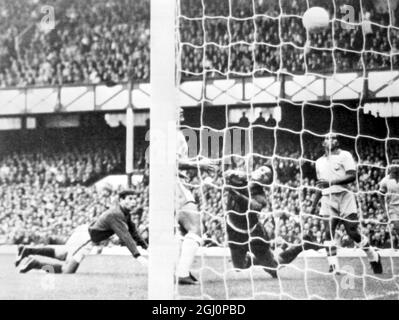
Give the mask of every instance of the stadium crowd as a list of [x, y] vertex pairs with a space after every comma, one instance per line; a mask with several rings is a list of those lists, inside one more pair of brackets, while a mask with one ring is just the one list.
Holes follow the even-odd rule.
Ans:
[[[306, 143], [308, 152], [304, 152], [303, 160], [299, 160], [301, 155], [300, 144], [289, 138], [284, 138], [279, 143], [284, 146], [273, 158], [273, 144], [267, 136], [258, 136], [259, 141], [253, 144], [259, 148], [253, 151], [266, 157], [254, 157], [254, 168], [267, 164], [272, 165], [275, 172], [273, 183], [265, 189], [270, 201], [260, 214], [269, 238], [275, 245], [284, 246], [301, 243], [302, 236], [308, 234], [313, 242], [322, 243], [326, 240], [327, 231], [319, 216], [311, 216], [311, 208], [316, 188], [316, 180], [314, 162], [323, 152], [320, 139], [315, 139]], [[399, 235], [394, 230], [379, 198], [378, 183], [385, 176], [387, 163], [384, 145], [371, 139], [357, 141], [357, 148], [352, 149], [353, 156], [358, 160], [358, 167], [357, 182], [352, 184], [352, 189], [356, 194], [359, 207], [360, 219], [362, 232], [369, 237], [371, 244], [381, 248], [399, 248]], [[209, 239], [208, 246], [225, 245], [227, 240], [223, 236], [224, 232], [222, 175], [220, 171], [213, 179], [213, 185], [202, 184], [198, 176], [194, 175], [190, 183], [204, 215], [204, 222], [203, 229]], [[349, 238], [342, 224], [338, 229], [336, 234], [337, 240], [342, 247], [353, 247], [354, 243]], [[390, 144], [388, 154], [399, 154], [399, 144]], [[245, 169], [245, 161], [241, 159], [233, 162], [231, 167]]]
[[[86, 1], [74, 0], [66, 2], [59, 0], [49, 2], [45, 0], [29, 0], [19, 1], [1, 0], [0, 8], [0, 87], [34, 85], [49, 85], [75, 83], [96, 83], [103, 82], [111, 85], [115, 83], [128, 81], [134, 75], [135, 79], [149, 79], [149, 25], [150, 21], [148, 0], [92, 0]], [[42, 19], [48, 11], [44, 9], [52, 5], [56, 26], [52, 29], [43, 28]]]
[[[352, 28], [336, 20], [333, 28], [307, 35], [300, 19], [311, 1], [299, 0], [258, 0], [251, 2], [240, 0], [184, 0], [180, 5], [181, 69], [186, 76], [200, 75], [206, 70], [213, 76], [223, 73], [249, 74], [254, 72], [261, 74], [285, 70], [291, 73], [344, 71], [353, 70], [399, 68], [399, 6], [392, 14], [376, 9], [374, 1], [363, 0], [361, 9], [358, 1], [350, 0], [325, 1], [324, 5], [333, 17], [339, 18], [345, 5], [352, 5], [363, 17], [355, 17], [356, 22], [364, 21]], [[15, 86], [96, 83], [112, 84], [135, 79], [149, 81], [149, 29], [150, 19], [149, 0], [54, 0], [50, 3], [54, 11], [55, 29], [43, 29], [41, 21], [46, 0], [0, 0], [0, 88]], [[13, 150], [1, 153], [0, 159], [0, 236], [13, 243], [63, 243], [76, 225], [85, 223], [109, 206], [116, 193], [109, 191], [99, 191], [90, 185], [107, 174], [123, 171], [123, 148], [98, 138], [57, 149], [55, 144], [35, 149], [30, 146], [29, 151]], [[267, 163], [273, 165], [276, 179], [268, 190], [270, 202], [262, 214], [270, 239], [277, 237], [288, 243], [300, 243], [302, 233], [308, 233], [318, 242], [324, 240], [326, 233], [319, 219], [309, 216], [316, 178], [312, 162], [321, 152], [319, 144], [311, 142], [306, 150], [297, 150], [300, 144], [282, 136], [277, 143], [277, 156], [273, 157], [274, 143], [269, 137], [260, 136], [255, 152], [263, 156], [254, 160], [256, 166]], [[385, 173], [386, 159], [384, 146], [368, 139], [358, 144], [355, 155], [359, 162], [357, 183], [353, 187], [357, 194], [364, 232], [370, 237], [371, 243], [380, 247], [399, 246], [399, 235], [390, 232], [389, 221], [377, 197], [378, 183]], [[208, 245], [225, 245], [223, 225], [223, 196], [221, 171], [213, 181], [218, 187], [204, 185], [193, 189], [204, 215], [203, 230]], [[143, 233], [148, 235], [148, 190], [145, 184], [137, 184], [139, 211], [135, 217]], [[352, 246], [342, 227], [340, 240], [344, 246]], [[392, 146], [389, 154], [399, 154], [399, 147]], [[191, 184], [200, 185], [200, 179], [194, 175]], [[279, 220], [269, 213], [283, 211]], [[233, 167], [243, 166], [242, 161], [235, 161]], [[137, 152], [144, 158], [144, 151]]]
[[[124, 165], [123, 144], [123, 139], [115, 140], [94, 134], [84, 140], [79, 139], [79, 134], [66, 139], [60, 144], [58, 139], [43, 137], [44, 142], [26, 148], [7, 146], [7, 152], [3, 152], [0, 158], [0, 243], [34, 243], [57, 244], [64, 243], [76, 227], [91, 222], [115, 201], [117, 190], [110, 188], [97, 188], [93, 183], [110, 174], [123, 172]], [[134, 219], [144, 237], [148, 239], [148, 192], [146, 184], [140, 183], [135, 186], [137, 193], [137, 209], [134, 215]]]
[[[92, 183], [111, 173], [123, 173], [124, 164], [123, 147], [117, 143], [109, 143], [108, 139], [95, 137], [88, 141], [77, 141], [73, 144], [66, 143], [61, 147], [48, 142], [39, 148], [31, 147], [29, 151], [13, 150], [0, 156], [0, 242], [13, 243], [64, 243], [76, 226], [87, 223], [110, 206], [117, 192], [106, 189], [97, 189]], [[273, 164], [275, 178], [272, 185], [266, 188], [269, 202], [260, 215], [270, 239], [283, 246], [293, 243], [300, 243], [303, 234], [308, 234], [315, 242], [322, 243], [326, 237], [326, 231], [319, 217], [309, 215], [315, 189], [314, 160], [323, 153], [318, 139], [307, 143], [308, 148], [301, 159], [300, 145], [290, 136], [279, 136], [277, 152], [273, 157], [273, 136], [255, 135], [258, 156], [254, 157], [254, 167], [266, 164]], [[384, 145], [371, 139], [364, 139], [357, 142], [358, 174], [357, 184], [353, 184], [353, 190], [357, 193], [363, 232], [370, 237], [371, 244], [380, 247], [399, 247], [399, 236], [390, 230], [388, 218], [378, 198], [378, 183], [385, 174], [386, 159]], [[207, 246], [222, 246], [226, 244], [223, 208], [224, 199], [222, 169], [214, 175], [212, 185], [204, 183], [196, 173], [192, 172], [190, 183], [203, 215], [203, 233]], [[148, 203], [149, 199], [147, 182], [136, 184], [138, 208], [133, 217], [144, 237], [148, 239]], [[341, 226], [337, 234], [342, 246], [354, 246]], [[225, 168], [245, 168], [245, 161], [241, 158], [232, 157], [232, 163]], [[389, 154], [399, 154], [399, 145], [391, 144]]]
[[[307, 0], [283, 1], [258, 0], [253, 2], [238, 0], [211, 1], [189, 0], [181, 1], [180, 10], [181, 69], [186, 76], [201, 75], [205, 69], [212, 75], [231, 73], [236, 74], [261, 74], [280, 71], [298, 74], [306, 72], [326, 72], [371, 69], [389, 69], [399, 67], [398, 43], [399, 7], [390, 18], [389, 12], [376, 9], [372, 0], [363, 0], [361, 9], [357, 0], [339, 0], [322, 2], [333, 18], [341, 19], [347, 5], [353, 6], [355, 13], [362, 12], [362, 18], [356, 15], [354, 28], [334, 20], [334, 33], [331, 28], [310, 34], [308, 39], [300, 18], [307, 8]], [[132, 79], [149, 81], [149, 27], [150, 19], [149, 0], [91, 0], [51, 1], [56, 25], [51, 29], [41, 22], [49, 9], [47, 0], [26, 0], [22, 1], [2, 0], [0, 4], [0, 88], [13, 86], [105, 83], [110, 85]]]
[[[329, 29], [306, 34], [301, 18], [307, 7], [307, 1], [298, 0], [294, 1], [285, 0], [275, 1], [262, 0], [251, 2], [236, 0], [214, 2], [210, 0], [204, 1], [204, 9], [199, 1], [192, 0], [182, 3], [180, 22], [182, 47], [182, 70], [187, 75], [200, 75], [205, 69], [212, 75], [231, 73], [236, 74], [250, 74], [254, 72], [258, 75], [279, 70], [295, 74], [345, 71], [352, 70], [397, 68], [399, 64], [398, 53], [399, 11], [396, 7], [391, 19], [388, 11], [376, 9], [372, 0], [361, 1], [364, 7], [360, 8], [359, 1], [349, 0], [324, 1], [323, 5], [335, 20]], [[353, 26], [343, 23], [347, 6], [352, 6], [355, 12], [363, 15], [354, 17]], [[321, 4], [309, 1], [309, 6]], [[391, 26], [388, 32], [386, 26]]]

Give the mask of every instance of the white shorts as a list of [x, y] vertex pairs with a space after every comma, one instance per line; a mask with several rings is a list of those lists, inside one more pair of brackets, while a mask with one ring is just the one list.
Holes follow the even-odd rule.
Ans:
[[321, 201], [320, 216], [334, 216], [346, 218], [351, 214], [357, 214], [358, 212], [357, 205], [355, 197], [353, 193], [349, 191], [343, 191], [343, 192], [328, 194], [322, 196]]
[[180, 178], [177, 182], [176, 193], [176, 205], [175, 203], [176, 212], [180, 211], [187, 203], [191, 202], [195, 203], [195, 201], [194, 197], [190, 191], [184, 185], [181, 179]]
[[72, 259], [79, 263], [81, 263], [85, 256], [87, 256], [95, 245], [92, 241], [90, 237], [89, 230], [88, 231], [89, 225], [83, 225], [76, 228], [68, 240], [66, 244], [67, 252], [67, 256], [66, 261], [70, 261]]

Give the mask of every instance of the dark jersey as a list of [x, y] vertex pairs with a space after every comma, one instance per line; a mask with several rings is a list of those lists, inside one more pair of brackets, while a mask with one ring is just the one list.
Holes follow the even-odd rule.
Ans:
[[233, 187], [228, 190], [227, 195], [226, 210], [227, 208], [227, 224], [236, 229], [239, 229], [248, 233], [259, 221], [258, 214], [266, 204], [266, 197], [262, 186], [251, 181], [249, 188], [246, 186], [247, 182], [246, 175], [236, 171], [232, 171], [226, 174], [226, 182]]
[[[233, 264], [235, 268], [244, 269], [249, 267], [253, 264], [271, 268], [276, 268], [277, 264], [271, 251], [268, 238], [263, 227], [259, 221], [258, 214], [266, 204], [266, 196], [262, 186], [252, 182], [248, 184], [245, 173], [231, 171], [226, 177], [226, 182], [231, 186], [236, 186], [236, 188], [232, 187], [228, 187], [226, 209], [228, 210], [226, 216], [226, 226], [227, 236]], [[247, 256], [247, 252], [251, 252], [255, 257], [253, 263]]]
[[113, 235], [116, 234], [119, 238], [128, 248], [134, 257], [136, 257], [140, 255], [136, 244], [140, 245], [142, 248], [147, 249], [148, 245], [140, 236], [135, 225], [131, 220], [130, 214], [122, 210], [119, 205], [117, 205], [109, 209], [99, 216], [100, 217], [89, 226], [89, 233], [92, 241], [96, 243], [103, 241], [109, 238]]

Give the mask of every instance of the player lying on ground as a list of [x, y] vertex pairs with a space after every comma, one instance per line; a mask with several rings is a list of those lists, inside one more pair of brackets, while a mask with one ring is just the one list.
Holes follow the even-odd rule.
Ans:
[[[187, 177], [184, 171], [192, 169], [210, 171], [216, 168], [207, 161], [190, 161], [188, 155], [188, 145], [182, 131], [178, 129], [177, 136], [177, 157], [179, 173], [179, 177], [177, 182], [176, 195], [176, 212], [177, 220], [183, 235], [183, 240], [177, 267], [177, 275], [179, 284], [194, 284], [198, 283], [197, 279], [191, 274], [190, 269], [198, 249], [202, 243], [201, 226], [200, 215], [198, 207], [192, 194], [185, 186], [184, 183]], [[180, 109], [180, 122], [184, 121], [183, 109]], [[196, 152], [198, 146], [194, 146]]]
[[379, 192], [381, 193], [380, 198], [380, 202], [390, 221], [393, 225], [393, 231], [399, 234], [399, 159], [392, 160], [392, 166], [389, 171], [388, 175], [381, 180], [379, 184]]
[[125, 244], [132, 254], [142, 265], [147, 266], [147, 259], [140, 254], [137, 245], [141, 246], [143, 249], [147, 249], [147, 243], [142, 239], [137, 230], [135, 225], [131, 220], [131, 213], [136, 206], [136, 194], [134, 190], [124, 190], [119, 193], [117, 204], [100, 215], [90, 226], [86, 225], [81, 226], [76, 229], [68, 240], [64, 248], [56, 248], [48, 246], [39, 247], [21, 246], [18, 250], [16, 264], [17, 268], [22, 261], [20, 272], [25, 273], [33, 269], [40, 269], [57, 273], [75, 273], [86, 255], [89, 254], [92, 248], [99, 243], [110, 238], [115, 233], [124, 244]]
[[317, 203], [321, 198], [321, 204], [320, 213], [326, 226], [327, 236], [331, 243], [330, 247], [327, 253], [330, 267], [329, 272], [337, 272], [339, 269], [336, 248], [332, 241], [335, 237], [335, 231], [338, 225], [342, 222], [349, 237], [354, 241], [356, 245], [364, 250], [368, 258], [373, 271], [376, 275], [382, 273], [382, 268], [381, 259], [378, 253], [369, 244], [368, 238], [361, 234], [359, 230], [359, 221], [357, 205], [355, 197], [349, 186], [350, 183], [356, 180], [356, 164], [350, 152], [340, 149], [336, 134], [330, 134], [324, 139], [323, 144], [325, 154], [316, 161], [317, 186], [320, 190], [317, 191], [312, 207], [312, 213], [316, 213]]
[[263, 186], [271, 182], [272, 171], [268, 166], [263, 166], [252, 172], [249, 183], [248, 182], [246, 172], [237, 170], [229, 170], [225, 172], [224, 176], [227, 187], [225, 189], [227, 193], [226, 210], [226, 227], [228, 242], [234, 267], [240, 269], [245, 269], [253, 265], [263, 266], [265, 271], [277, 278], [277, 267], [291, 263], [303, 250], [315, 249], [316, 251], [322, 247], [312, 244], [308, 236], [304, 236], [304, 240], [303, 245], [293, 245], [289, 249], [282, 252], [275, 258], [270, 247], [270, 240], [267, 236], [263, 226], [259, 220], [259, 212], [267, 205], [267, 198]]

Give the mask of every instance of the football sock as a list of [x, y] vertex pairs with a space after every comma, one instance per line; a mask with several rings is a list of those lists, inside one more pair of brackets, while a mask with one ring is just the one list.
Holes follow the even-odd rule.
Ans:
[[327, 256], [327, 259], [330, 266], [334, 266], [336, 270], [337, 268], [338, 270], [338, 260], [336, 255], [332, 255], [334, 256]]
[[378, 261], [379, 258], [377, 252], [373, 249], [375, 248], [369, 247], [363, 249], [367, 255], [369, 261], [374, 262]]
[[25, 256], [32, 255], [39, 255], [48, 257], [53, 258], [55, 257], [55, 250], [54, 248], [46, 247], [26, 247], [24, 248], [25, 254], [24, 252]]
[[32, 255], [31, 258], [32, 258], [31, 265], [33, 269], [41, 269], [50, 273], [62, 273], [62, 269], [63, 263], [57, 259], [39, 255]]
[[338, 264], [337, 251], [337, 247], [335, 246], [333, 241], [327, 241], [324, 243], [328, 246], [326, 246], [327, 254], [327, 259], [330, 266], [334, 266], [336, 270], [337, 268], [338, 270]]
[[189, 277], [190, 268], [194, 260], [196, 252], [200, 246], [202, 239], [197, 235], [193, 233], [187, 233], [184, 237], [182, 245], [181, 250], [180, 258], [177, 267], [177, 275], [180, 277]]
[[377, 253], [374, 249], [374, 248], [369, 245], [368, 237], [362, 236], [362, 241], [358, 244], [357, 245], [361, 247], [366, 254], [370, 262], [374, 262], [378, 261], [379, 257]]

